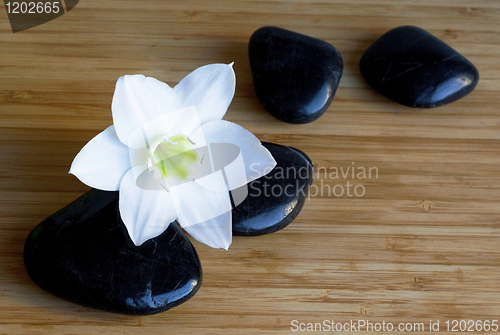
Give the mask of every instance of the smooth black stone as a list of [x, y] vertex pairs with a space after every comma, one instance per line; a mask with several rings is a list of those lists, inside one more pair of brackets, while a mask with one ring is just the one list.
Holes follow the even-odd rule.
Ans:
[[360, 61], [360, 69], [365, 80], [379, 92], [391, 99], [406, 106], [422, 108], [437, 107], [462, 98], [474, 89], [479, 79], [479, 74], [474, 65], [456, 51], [440, 40], [424, 30], [414, 26], [402, 26], [388, 32], [382, 36], [366, 50]]
[[25, 267], [33, 281], [48, 292], [65, 299], [85, 306], [123, 314], [144, 315], [158, 313], [176, 306], [190, 299], [198, 290], [202, 281], [202, 272], [200, 263], [195, 249], [176, 224], [172, 223], [164, 233], [138, 247], [130, 240], [119, 214], [118, 205], [118, 192], [110, 192], [91, 190], [35, 227], [26, 240], [24, 252]]
[[249, 46], [249, 56], [256, 94], [263, 106], [270, 114], [283, 121], [296, 124], [309, 123], [319, 118], [328, 108], [336, 92], [343, 70], [343, 62], [340, 54], [335, 47], [324, 41], [304, 35], [276, 27], [263, 27], [254, 32], [250, 39]]
[[298, 149], [271, 143], [261, 142], [271, 152], [277, 163], [276, 167], [268, 174], [253, 181], [248, 185], [248, 196], [244, 201], [233, 209], [232, 214], [233, 235], [255, 236], [275, 232], [284, 228], [296, 218], [306, 201], [309, 188], [313, 180], [313, 166], [308, 156]]

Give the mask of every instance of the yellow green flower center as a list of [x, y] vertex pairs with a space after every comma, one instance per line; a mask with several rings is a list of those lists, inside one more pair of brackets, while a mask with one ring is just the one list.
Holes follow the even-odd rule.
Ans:
[[192, 142], [185, 135], [178, 135], [163, 139], [154, 151], [152, 158], [153, 163], [157, 169], [161, 172], [163, 178], [174, 177], [184, 180], [187, 180], [190, 174], [190, 167], [197, 161], [198, 155]]

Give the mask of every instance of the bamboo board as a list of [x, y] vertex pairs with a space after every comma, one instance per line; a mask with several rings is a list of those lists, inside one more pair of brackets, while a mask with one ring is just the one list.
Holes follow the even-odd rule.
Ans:
[[[440, 322], [440, 332], [447, 332], [446, 320], [500, 320], [500, 170], [500, 1], [432, 0], [407, 1], [385, 0], [292, 1], [288, 0], [174, 1], [82, 0], [73, 10], [55, 20], [23, 32], [12, 33], [3, 5], [0, 13], [0, 334], [293, 334], [294, 324], [366, 320], [373, 323], [424, 323], [424, 333], [432, 333], [428, 322]], [[146, 317], [123, 316], [84, 308], [57, 298], [41, 290], [28, 277], [21, 258], [24, 242], [33, 226], [89, 189], [67, 172], [74, 156], [87, 141], [112, 123], [110, 106], [116, 80], [120, 75], [142, 73], [173, 85], [201, 64], [233, 62], [237, 78], [236, 95], [225, 119], [241, 124], [262, 140], [300, 148], [313, 159], [317, 173], [312, 194], [298, 218], [286, 230], [255, 238], [235, 237], [229, 251], [211, 249], [193, 241], [203, 265], [204, 279], [200, 291], [186, 303], [164, 313]], [[288, 125], [273, 118], [261, 107], [254, 93], [247, 52], [248, 38], [257, 28], [271, 24], [325, 40], [338, 48], [344, 60], [344, 74], [331, 107], [318, 121], [305, 125]], [[477, 66], [481, 78], [475, 90], [462, 100], [434, 109], [418, 110], [398, 105], [375, 92], [361, 77], [357, 63], [366, 48], [389, 29], [407, 24], [422, 27], [449, 44]], [[376, 167], [371, 178], [359, 179], [356, 175], [336, 178], [326, 171]], [[363, 197], [333, 194], [333, 187], [349, 183], [364, 186]]]

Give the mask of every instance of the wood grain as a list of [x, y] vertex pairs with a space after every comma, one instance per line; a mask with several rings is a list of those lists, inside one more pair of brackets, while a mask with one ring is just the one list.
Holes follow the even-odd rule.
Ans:
[[[4, 8], [0, 13], [0, 334], [291, 334], [291, 320], [303, 322], [366, 320], [372, 322], [425, 323], [425, 333], [430, 333], [429, 320], [440, 320], [441, 332], [446, 331], [445, 320], [500, 320], [500, 170], [500, 1], [432, 0], [407, 1], [391, 0], [318, 0], [314, 1], [270, 0], [169, 1], [83, 0], [72, 11], [53, 21], [13, 35]], [[229, 251], [214, 250], [195, 242], [204, 270], [203, 288], [188, 302], [162, 314], [145, 317], [122, 316], [88, 309], [62, 300], [42, 291], [27, 276], [22, 259], [23, 242], [33, 226], [86, 191], [87, 187], [67, 173], [74, 156], [85, 143], [112, 123], [110, 106], [117, 77], [138, 72], [174, 84], [192, 70], [207, 63], [228, 63], [234, 61], [237, 78], [236, 96], [225, 118], [253, 131], [262, 140], [293, 146], [306, 152], [314, 162], [317, 173], [312, 194], [298, 218], [283, 231], [255, 238], [236, 237]], [[247, 52], [249, 35], [263, 25], [274, 25], [319, 38], [337, 46], [345, 62], [344, 74], [332, 105], [321, 119], [308, 125], [289, 125], [272, 118], [260, 105], [254, 93]], [[407, 24], [422, 27], [452, 46], [476, 65], [482, 78], [474, 91], [461, 100], [435, 109], [418, 110], [398, 105], [375, 92], [360, 76], [357, 63], [365, 49], [388, 29]], [[332, 178], [325, 170], [377, 167], [377, 178]], [[338, 196], [326, 190], [348, 183], [365, 187], [364, 196]]]

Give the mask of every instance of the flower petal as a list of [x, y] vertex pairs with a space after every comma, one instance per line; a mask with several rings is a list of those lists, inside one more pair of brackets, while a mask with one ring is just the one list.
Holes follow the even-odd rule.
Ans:
[[182, 227], [196, 239], [201, 242], [214, 248], [222, 248], [227, 249], [231, 243], [232, 234], [231, 229], [231, 204], [228, 192], [221, 170], [201, 179], [205, 179], [204, 185], [210, 185], [210, 189], [203, 186], [197, 181], [193, 182], [188, 182], [171, 188], [172, 196], [178, 216], [177, 220]]
[[191, 137], [193, 141], [200, 141], [199, 138], [203, 136], [207, 143], [230, 143], [239, 147], [241, 155], [231, 163], [224, 167], [224, 172], [230, 188], [232, 190], [242, 186], [269, 173], [276, 166], [276, 162], [270, 153], [252, 133], [240, 126], [234, 123], [222, 120], [209, 122], [205, 124], [197, 131]]
[[234, 71], [232, 65], [220, 64], [211, 64], [199, 68], [194, 71], [181, 80], [173, 89], [178, 95], [181, 100], [181, 105], [184, 107], [195, 105], [199, 114], [201, 124], [214, 120], [220, 120], [225, 115], [226, 111], [234, 96], [236, 80]]
[[177, 95], [170, 86], [156, 79], [139, 75], [127, 75], [120, 77], [117, 81], [112, 103], [112, 110], [113, 122], [116, 128], [117, 135], [121, 142], [127, 145], [129, 144], [129, 136], [140, 126], [165, 114], [180, 108], [180, 102]]
[[198, 241], [203, 243], [213, 248], [223, 248], [227, 251], [232, 241], [232, 217], [231, 212], [227, 212], [213, 219], [190, 226], [184, 227], [184, 230], [190, 234], [194, 238]]
[[169, 224], [176, 219], [176, 213], [174, 204], [170, 193], [164, 190], [146, 190], [138, 187], [134, 179], [132, 170], [129, 170], [123, 179], [120, 186], [119, 203], [119, 208], [122, 219], [126, 227], [130, 237], [136, 246], [139, 246], [146, 241], [159, 235], [168, 228]]
[[[159, 143], [172, 136], [176, 136], [183, 135], [188, 137], [198, 129], [201, 125], [195, 105], [169, 112], [148, 122], [139, 125], [129, 136], [127, 146], [131, 148], [147, 148], [153, 151], [155, 150]], [[200, 143], [197, 147], [205, 145], [204, 143]]]
[[128, 149], [118, 138], [114, 126], [110, 126], [87, 143], [81, 150], [74, 159], [69, 172], [74, 175], [85, 184], [94, 188], [107, 191], [115, 191], [119, 190], [121, 180], [127, 171], [131, 169]]

